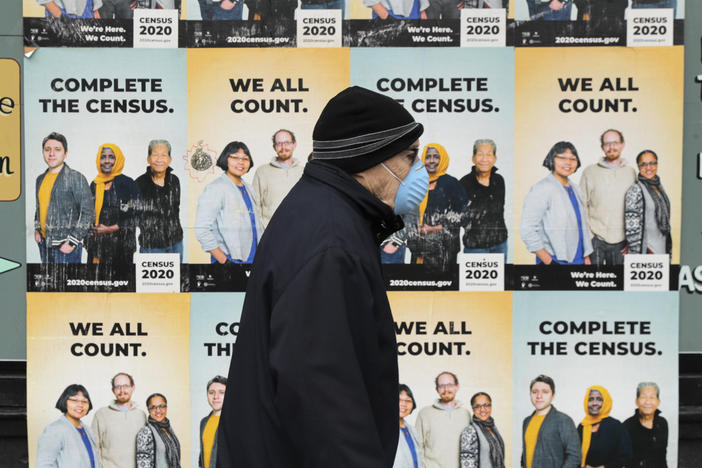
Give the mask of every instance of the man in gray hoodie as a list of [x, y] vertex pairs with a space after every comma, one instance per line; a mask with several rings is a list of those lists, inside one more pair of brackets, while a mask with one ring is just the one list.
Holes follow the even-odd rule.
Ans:
[[111, 381], [112, 391], [116, 399], [109, 405], [98, 410], [92, 421], [91, 428], [97, 440], [101, 468], [136, 468], [136, 447], [135, 442], [137, 433], [146, 423], [147, 418], [143, 410], [139, 409], [132, 400], [132, 396], [135, 389], [134, 381], [131, 375], [121, 372], [114, 376]]

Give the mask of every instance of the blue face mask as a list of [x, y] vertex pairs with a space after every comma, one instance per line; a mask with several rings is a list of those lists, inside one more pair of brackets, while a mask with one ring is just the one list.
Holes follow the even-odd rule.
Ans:
[[396, 194], [394, 202], [394, 213], [399, 215], [408, 214], [417, 211], [420, 204], [427, 194], [429, 185], [429, 177], [423, 163], [418, 159], [411, 168], [409, 174], [403, 179], [401, 179], [382, 163], [381, 164], [390, 174], [400, 182], [400, 186]]

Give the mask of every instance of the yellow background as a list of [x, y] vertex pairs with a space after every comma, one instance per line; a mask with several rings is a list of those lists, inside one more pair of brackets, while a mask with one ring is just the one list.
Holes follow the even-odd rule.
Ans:
[[[186, 463], [190, 460], [189, 381], [189, 294], [27, 293], [27, 381], [31, 383], [27, 389], [29, 461], [32, 467], [36, 459], [37, 439], [45, 427], [62, 415], [54, 406], [64, 388], [73, 383], [83, 384], [90, 394], [94, 409], [81, 420], [89, 426], [95, 411], [114, 400], [110, 383], [113, 376], [121, 371], [133, 375], [136, 387], [132, 399], [144, 411], [146, 397], [155, 392], [163, 393], [168, 400], [168, 417], [181, 444], [181, 459]], [[141, 349], [148, 354], [144, 357], [75, 357], [70, 352], [70, 346], [76, 342], [86, 343], [129, 342], [143, 343]], [[69, 325], [70, 321], [103, 322], [104, 336], [73, 336]], [[140, 323], [149, 336], [107, 336], [114, 322]]]
[[37, 3], [36, 0], [23, 0], [23, 17], [45, 17], [45, 8]]
[[[634, 167], [636, 155], [643, 149], [651, 149], [657, 152], [659, 159], [658, 174], [671, 202], [671, 224], [673, 244], [672, 263], [679, 263], [681, 218], [681, 188], [683, 109], [683, 46], [665, 47], [517, 48], [515, 52], [515, 145], [514, 264], [534, 264], [535, 256], [527, 251], [518, 232], [524, 198], [532, 185], [548, 175], [548, 170], [541, 165], [551, 146], [561, 140], [570, 141], [577, 149], [583, 167], [570, 177], [578, 184], [584, 168], [603, 157], [599, 139], [602, 132], [610, 128], [618, 129], [624, 134], [626, 144], [621, 156]], [[638, 112], [603, 113], [561, 113], [557, 107], [561, 99], [631, 98]], [[592, 77], [593, 89], [598, 89], [604, 78], [633, 77], [639, 92], [593, 92], [561, 92], [558, 77]]]
[[[228, 142], [236, 140], [244, 142], [249, 148], [255, 165], [243, 179], [251, 184], [256, 169], [267, 163], [275, 156], [271, 138], [274, 132], [281, 128], [289, 129], [295, 133], [297, 144], [294, 156], [300, 163], [304, 163], [312, 149], [312, 131], [319, 114], [329, 99], [349, 85], [350, 62], [348, 49], [292, 49], [255, 48], [251, 49], [207, 49], [187, 51], [188, 113], [188, 145], [189, 151], [201, 140], [214, 152], [215, 160]], [[303, 99], [303, 106], [307, 108], [307, 113], [233, 113], [230, 107], [232, 99], [271, 99]], [[222, 171], [217, 167], [204, 177], [198, 179], [192, 178], [188, 181], [188, 226], [194, 226], [198, 199], [205, 185], [221, 175]], [[233, 92], [229, 82], [229, 78], [264, 78], [264, 92]], [[210, 263], [210, 255], [203, 251], [192, 230], [187, 228], [190, 244], [189, 263]], [[275, 77], [284, 80], [290, 77], [296, 87], [299, 77], [310, 92], [293, 92], [269, 91]]]
[[[20, 125], [21, 114], [20, 97], [20, 66], [14, 59], [0, 59], [0, 74], [1, 78], [0, 87], [0, 98], [9, 97], [14, 101], [14, 110], [8, 115], [0, 114], [0, 142], [2, 142], [0, 157], [9, 156], [9, 169], [6, 165], [2, 166], [4, 173], [0, 175], [0, 201], [13, 201], [19, 197], [21, 190], [21, 176]], [[14, 173], [9, 175], [8, 170]]]
[[[488, 393], [493, 401], [493, 417], [506, 445], [505, 463], [510, 467], [511, 452], [514, 448], [511, 435], [512, 415], [512, 292], [461, 293], [457, 292], [388, 292], [395, 321], [427, 321], [427, 335], [398, 334], [397, 342], [418, 342], [437, 341], [444, 342], [465, 341], [464, 349], [471, 350], [470, 355], [450, 356], [405, 355], [398, 358], [400, 382], [408, 385], [412, 391], [419, 409], [432, 404], [438, 397], [433, 379], [441, 372], [450, 371], [457, 375], [460, 387], [455, 398], [466, 404], [472, 414], [469, 403], [471, 396], [480, 391]], [[432, 335], [439, 320], [447, 324], [453, 320], [458, 328], [461, 321], [465, 321], [472, 335]], [[413, 425], [418, 412], [416, 409], [407, 419]]]

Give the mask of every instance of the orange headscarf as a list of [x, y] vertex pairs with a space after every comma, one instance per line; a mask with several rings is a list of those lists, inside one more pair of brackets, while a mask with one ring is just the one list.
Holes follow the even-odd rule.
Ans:
[[[608, 391], [603, 386], [592, 386], [587, 389], [584, 401], [584, 407], [586, 416], [581, 422], [583, 427], [581, 448], [582, 454], [581, 466], [585, 466], [585, 463], [588, 451], [590, 447], [592, 431], [592, 426], [601, 422], [604, 418], [608, 417], [612, 407], [613, 401]], [[603, 398], [603, 404], [598, 415], [596, 416], [591, 416], [588, 411], [588, 401], [590, 393], [594, 390], [599, 391]]]
[[[426, 156], [428, 149], [432, 148], [436, 149], [439, 155], [439, 163], [435, 173], [429, 175], [430, 184], [436, 181], [441, 176], [446, 174], [450, 159], [447, 152], [443, 146], [437, 143], [430, 143], [425, 146], [422, 155], [422, 163], [426, 163]], [[423, 216], [424, 216], [428, 201], [428, 191], [419, 207], [419, 223], [423, 225]]]
[[[105, 143], [99, 147], [97, 154], [96, 162], [98, 174], [94, 180], [96, 185], [95, 196], [95, 211], [96, 215], [95, 222], [95, 226], [99, 225], [100, 212], [103, 204], [104, 198], [105, 184], [113, 180], [116, 176], [120, 175], [123, 169], [125, 160], [124, 156], [121, 150], [117, 145], [110, 143]], [[100, 167], [100, 161], [102, 150], [105, 148], [109, 148], [115, 153], [116, 160], [112, 170], [109, 174], [102, 174]]]

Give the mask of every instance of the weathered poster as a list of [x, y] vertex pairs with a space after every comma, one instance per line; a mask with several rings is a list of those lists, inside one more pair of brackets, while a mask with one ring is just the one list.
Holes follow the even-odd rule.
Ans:
[[[187, 260], [186, 214], [187, 180], [185, 165], [187, 121], [186, 112], [185, 51], [105, 50], [86, 61], [84, 49], [42, 49], [25, 59], [25, 134], [26, 162], [25, 166], [28, 291], [134, 291], [146, 272], [147, 280], [160, 281], [174, 280], [182, 262]], [[139, 278], [135, 277], [135, 253], [164, 255], [168, 257], [144, 260]], [[181, 290], [178, 283], [171, 290]]]
[[379, 0], [364, 0], [360, 2], [349, 2], [350, 18], [346, 31], [345, 44], [352, 47], [474, 47], [495, 41], [502, 46], [514, 44], [513, 0], [469, 0], [458, 2], [447, 0], [403, 0], [397, 1]]
[[185, 42], [178, 37], [186, 31], [178, 24], [181, 13], [181, 0], [22, 0], [24, 23], [24, 41], [26, 47], [119, 47], [176, 48]]
[[351, 82], [385, 94], [399, 101], [424, 127], [419, 154], [429, 175], [430, 189], [418, 212], [404, 217], [405, 228], [381, 243], [381, 253], [390, 289], [406, 289], [453, 290], [464, 289], [464, 277], [459, 277], [459, 261], [462, 255], [491, 254], [499, 257], [488, 262], [478, 259], [472, 260], [469, 268], [480, 276], [485, 266], [495, 272], [506, 263], [511, 263], [513, 231], [511, 222], [514, 181], [513, 105], [514, 101], [514, 49], [404, 49], [355, 49], [351, 51]]
[[579, 46], [592, 46], [681, 45], [683, 41], [683, 21], [685, 14], [685, 0], [515, 0], [515, 18], [517, 25], [515, 32], [515, 45], [519, 47], [542, 46], [570, 47]]

